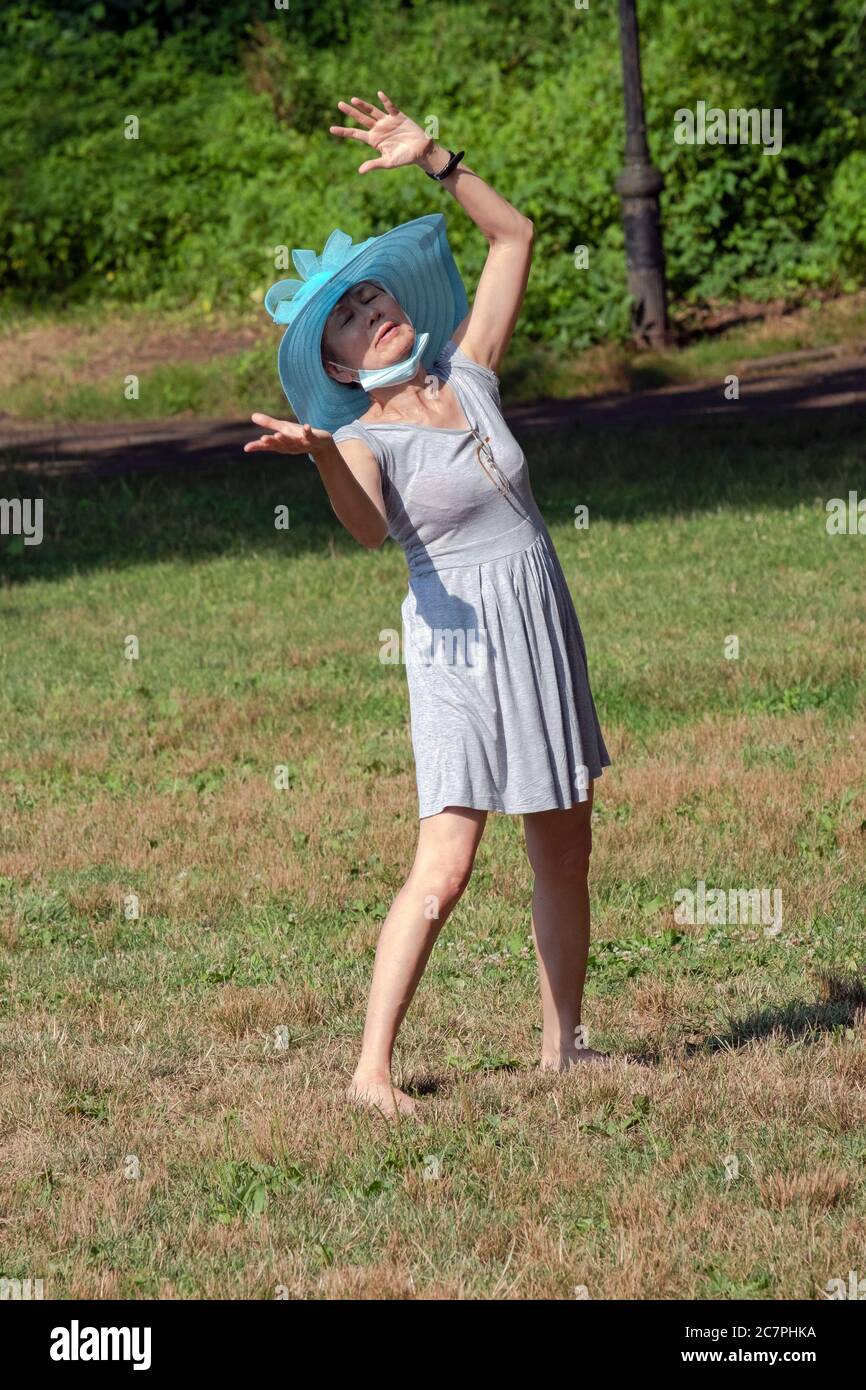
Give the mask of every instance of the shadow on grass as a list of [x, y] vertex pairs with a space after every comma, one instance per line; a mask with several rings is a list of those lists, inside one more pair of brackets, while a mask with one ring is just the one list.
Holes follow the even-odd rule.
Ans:
[[[794, 1000], [783, 1007], [767, 1007], [734, 1022], [726, 1034], [715, 1034], [697, 1043], [688, 1042], [675, 1050], [686, 1059], [746, 1048], [754, 1042], [771, 1039], [785, 1046], [798, 1043], [813, 1044], [828, 1034], [861, 1025], [866, 1011], [866, 978], [860, 975], [846, 976], [822, 971], [820, 997], [814, 1001]], [[658, 1051], [631, 1058], [642, 1065], [657, 1065], [670, 1059], [670, 1050]]]
[[[120, 443], [115, 460], [101, 453], [96, 466], [39, 467], [19, 444], [0, 451], [0, 498], [43, 499], [43, 543], [26, 546], [20, 536], [0, 535], [0, 579], [7, 585], [181, 557], [187, 562], [252, 550], [260, 554], [272, 549], [285, 558], [330, 549], [336, 554], [357, 554], [357, 544], [337, 521], [314, 465], [305, 455], [266, 457], [241, 452], [246, 429], [230, 444], [217, 438], [207, 455], [168, 451], [156, 459], [153, 443]], [[548, 526], [573, 519], [575, 500], [588, 505], [593, 520], [624, 521], [735, 508], [817, 507], [831, 497], [847, 498], [850, 488], [866, 492], [866, 471], [862, 449], [864, 411], [855, 408], [794, 412], [769, 418], [720, 415], [589, 431], [578, 424], [551, 430], [514, 428], [528, 459], [533, 490]], [[290, 529], [275, 529], [275, 507], [289, 508]]]

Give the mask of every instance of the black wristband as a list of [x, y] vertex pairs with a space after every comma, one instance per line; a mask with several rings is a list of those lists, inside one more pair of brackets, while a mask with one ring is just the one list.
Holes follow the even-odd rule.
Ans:
[[438, 173], [432, 173], [426, 170], [424, 171], [428, 177], [441, 182], [452, 172], [463, 158], [466, 151], [462, 150], [456, 153], [450, 150], [448, 152], [450, 157], [445, 167]]

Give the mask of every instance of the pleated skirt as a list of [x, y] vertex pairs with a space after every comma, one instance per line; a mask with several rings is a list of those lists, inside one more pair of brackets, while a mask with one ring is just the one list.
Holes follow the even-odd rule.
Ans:
[[477, 564], [465, 564], [413, 575], [401, 612], [420, 818], [435, 815], [447, 807], [466, 807], [516, 814], [567, 808], [588, 798], [588, 786], [611, 761], [602, 735], [590, 686], [585, 646], [577, 614], [549, 533], [543, 528], [525, 549]]

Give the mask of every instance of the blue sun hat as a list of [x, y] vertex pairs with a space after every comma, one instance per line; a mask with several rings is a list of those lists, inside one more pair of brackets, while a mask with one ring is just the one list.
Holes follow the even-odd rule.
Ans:
[[321, 340], [328, 315], [345, 292], [363, 279], [377, 280], [400, 303], [417, 335], [430, 335], [421, 359], [427, 371], [469, 309], [467, 295], [447, 239], [445, 217], [441, 212], [422, 216], [354, 245], [349, 235], [337, 228], [330, 234], [320, 256], [310, 249], [292, 249], [293, 264], [303, 279], [284, 279], [269, 287], [264, 305], [276, 323], [288, 325], [278, 350], [278, 369], [283, 389], [298, 421], [331, 432], [368, 411], [373, 401], [367, 392], [336, 381], [324, 369], [321, 357]]

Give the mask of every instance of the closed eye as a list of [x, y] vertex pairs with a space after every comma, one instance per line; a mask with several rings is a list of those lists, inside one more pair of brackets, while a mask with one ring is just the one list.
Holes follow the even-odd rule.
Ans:
[[[365, 306], [381, 294], [381, 291], [377, 289], [365, 300], [361, 301], [362, 307]], [[347, 317], [343, 319], [341, 327], [343, 327], [350, 322], [353, 316], [353, 311], [349, 310]]]

